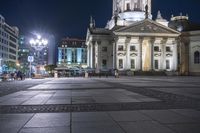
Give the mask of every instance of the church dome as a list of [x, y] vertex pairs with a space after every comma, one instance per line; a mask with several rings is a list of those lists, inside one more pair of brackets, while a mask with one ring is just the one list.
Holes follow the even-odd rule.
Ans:
[[151, 10], [151, 0], [113, 0], [113, 15], [111, 20], [109, 21], [108, 22], [106, 26], [107, 29], [111, 29], [116, 26], [129, 26], [129, 25], [134, 23], [138, 21], [141, 21], [148, 17], [150, 19], [152, 19]]
[[140, 21], [145, 19], [145, 6], [148, 5], [148, 8], [149, 18], [153, 17], [151, 15], [151, 0], [113, 0], [113, 17], [116, 13], [117, 11], [119, 18], [120, 16], [120, 19], [128, 21]]
[[[120, 26], [127, 26], [134, 23], [138, 21], [141, 21], [145, 19], [146, 17], [146, 11], [148, 14], [147, 18], [152, 19], [151, 10], [151, 0], [113, 0], [113, 14], [112, 18], [107, 24], [106, 28], [111, 29], [115, 26], [117, 25]], [[146, 7], [147, 5], [147, 9]]]

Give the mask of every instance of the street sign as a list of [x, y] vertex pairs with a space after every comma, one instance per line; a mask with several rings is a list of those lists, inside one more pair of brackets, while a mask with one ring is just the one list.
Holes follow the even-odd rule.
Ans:
[[28, 62], [33, 62], [34, 61], [34, 57], [32, 56], [28, 56]]

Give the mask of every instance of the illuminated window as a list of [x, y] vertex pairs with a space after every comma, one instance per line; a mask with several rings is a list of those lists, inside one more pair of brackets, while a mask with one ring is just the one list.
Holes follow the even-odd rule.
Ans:
[[131, 59], [131, 69], [135, 69], [135, 59]]
[[118, 47], [118, 51], [123, 51], [124, 49], [123, 45], [119, 45]]
[[199, 51], [196, 51], [194, 54], [194, 64], [200, 64], [200, 55]]
[[159, 52], [159, 46], [155, 46], [154, 49], [155, 52]]
[[136, 51], [136, 47], [134, 46], [130, 46], [130, 51]]
[[166, 52], [171, 52], [171, 48], [170, 47], [166, 47]]
[[121, 59], [119, 59], [119, 69], [123, 69], [123, 60]]
[[170, 69], [170, 61], [168, 60], [166, 60], [166, 69]]
[[102, 52], [107, 52], [107, 47], [102, 47]]
[[105, 68], [107, 67], [107, 60], [102, 60], [102, 67]]
[[159, 63], [157, 59], [156, 61], [155, 59], [154, 64], [155, 69], [159, 69]]

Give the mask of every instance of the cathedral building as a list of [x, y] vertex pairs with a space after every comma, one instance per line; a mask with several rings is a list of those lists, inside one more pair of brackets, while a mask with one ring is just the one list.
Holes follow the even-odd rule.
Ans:
[[181, 34], [179, 40], [179, 47], [178, 51], [179, 59], [179, 67], [178, 65], [179, 73], [182, 75], [200, 75], [200, 24], [197, 24], [190, 21], [188, 15], [182, 15], [182, 13], [178, 16], [172, 16], [171, 20], [169, 23], [169, 27], [170, 27], [177, 30], [177, 31], [181, 32]]
[[97, 28], [92, 17], [91, 16], [90, 25], [87, 32], [86, 42], [87, 48], [88, 53], [86, 54], [88, 59], [87, 64], [89, 67], [98, 71], [112, 70], [116, 69], [125, 74], [128, 72], [144, 72], [142, 73], [155, 72], [155, 73], [164, 72], [170, 74], [179, 74], [180, 64], [179, 65], [180, 55], [180, 40], [181, 32], [176, 29], [168, 27], [168, 21], [164, 19], [159, 10], [156, 21], [152, 20], [151, 7], [151, 0], [113, 0], [113, 14], [111, 20], [107, 24], [105, 28]]

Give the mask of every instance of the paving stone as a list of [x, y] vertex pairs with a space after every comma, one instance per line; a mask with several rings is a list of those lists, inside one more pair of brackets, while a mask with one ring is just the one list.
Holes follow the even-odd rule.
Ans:
[[78, 97], [72, 97], [72, 104], [76, 104], [87, 103], [95, 103], [95, 100], [91, 97], [80, 97], [76, 96]]
[[[73, 127], [71, 132], [80, 133], [81, 132], [92, 133], [125, 133], [143, 132], [164, 133], [183, 133], [191, 131], [195, 133], [199, 131], [200, 124], [199, 118], [200, 102], [198, 97], [200, 93], [199, 85], [200, 77], [120, 77], [119, 79], [111, 78], [93, 78], [89, 79], [81, 78], [54, 79], [42, 80], [35, 80], [11, 83], [0, 83], [0, 104], [7, 101], [7, 105], [0, 105], [0, 118], [0, 132], [4, 133], [17, 132], [21, 129], [21, 132], [62, 132], [69, 132], [69, 128]], [[10, 118], [5, 118], [7, 115], [11, 115]], [[34, 117], [32, 113], [37, 113]], [[73, 115], [70, 117], [70, 112]]]
[[122, 128], [127, 132], [125, 133], [175, 133], [175, 132], [168, 128], [154, 121], [140, 121], [136, 122], [121, 122], [119, 123]]
[[165, 124], [170, 123], [192, 123], [197, 122], [197, 121], [191, 118], [185, 117], [187, 116], [180, 115], [176, 113], [169, 110], [146, 110], [142, 111], [139, 112], [143, 112], [141, 113], [145, 114], [150, 117], [154, 120], [156, 120], [160, 122], [161, 123], [167, 123]]
[[170, 111], [173, 111], [179, 114], [183, 115], [187, 117], [189, 117], [193, 119], [198, 120], [200, 124], [200, 111], [199, 111], [192, 109], [173, 109]]
[[30, 98], [10, 98], [12, 99], [8, 99], [0, 103], [0, 105], [19, 105], [28, 100]]
[[33, 80], [26, 79], [28, 80], [21, 81], [5, 82], [1, 82], [0, 85], [0, 96], [3, 96], [16, 92], [28, 89], [30, 87], [32, 87], [36, 85], [41, 84], [45, 82], [51, 81], [53, 79], [43, 79], [37, 80], [31, 79]]
[[23, 127], [25, 123], [27, 123], [29, 119], [34, 115], [32, 114], [0, 114], [0, 133], [16, 133], [20, 130], [19, 129]]
[[125, 133], [117, 124], [113, 122], [109, 122], [105, 121], [106, 122], [74, 122], [72, 125], [72, 133], [81, 133], [79, 132], [84, 133]]
[[18, 133], [72, 133], [70, 131], [70, 127], [51, 127], [47, 128], [26, 128], [20, 129], [22, 130]]
[[118, 122], [122, 121], [129, 122], [134, 121], [132, 122], [137, 121], [151, 120], [150, 118], [137, 111], [117, 111], [115, 112], [109, 112], [109, 115], [116, 121], [120, 121]]
[[68, 113], [44, 113], [42, 114], [38, 114], [34, 115], [32, 119], [25, 125], [26, 128], [31, 127], [58, 127], [69, 126], [70, 124], [70, 114]]
[[90, 112], [86, 113], [72, 113], [72, 122], [98, 122], [100, 121], [105, 122], [112, 121], [111, 117], [106, 113], [104, 112]]
[[180, 124], [168, 125], [168, 127], [172, 129], [177, 133], [200, 133], [200, 123], [197, 124], [193, 123], [190, 123], [186, 124]]
[[44, 104], [71, 104], [71, 99], [51, 99], [49, 100]]
[[3, 125], [1, 125], [0, 128], [0, 133], [17, 133], [20, 129], [22, 127], [3, 127]]
[[132, 98], [117, 98], [117, 101], [120, 102], [128, 103], [128, 102], [132, 103], [130, 102], [143, 102], [141, 100]]
[[96, 102], [97, 103], [116, 103], [120, 102], [116, 99], [112, 97], [111, 97], [98, 96], [94, 97], [94, 99]]

